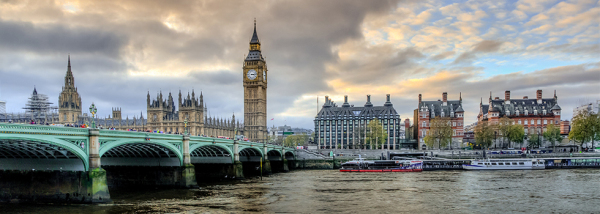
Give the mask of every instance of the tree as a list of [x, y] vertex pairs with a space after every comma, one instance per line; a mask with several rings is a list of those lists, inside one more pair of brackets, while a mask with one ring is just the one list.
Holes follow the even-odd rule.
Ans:
[[555, 151], [555, 144], [558, 140], [559, 143], [562, 138], [560, 134], [560, 128], [551, 123], [552, 124], [547, 125], [546, 130], [543, 134], [544, 138], [549, 141], [553, 147], [553, 151]]
[[573, 118], [571, 127], [572, 128], [569, 134], [569, 140], [572, 140], [580, 144], [580, 149], [586, 141], [590, 141], [593, 143], [596, 137], [598, 130], [596, 130], [597, 126], [596, 127], [597, 115], [586, 110], [582, 110]]
[[384, 130], [382, 125], [378, 118], [374, 118], [376, 119], [371, 120], [367, 126], [367, 143], [371, 145], [372, 146], [374, 145], [376, 149], [381, 145], [383, 149], [383, 144], [386, 142], [387, 138], [387, 132]]
[[475, 143], [485, 149], [489, 148], [489, 146], [491, 146], [493, 142], [494, 134], [493, 126], [489, 125], [487, 121], [480, 121], [475, 128], [474, 132], [475, 136]]
[[291, 147], [295, 147], [301, 145], [303, 145], [308, 142], [309, 138], [309, 135], [303, 134], [301, 135], [293, 135], [287, 136], [283, 142], [284, 144], [284, 146]]
[[539, 135], [538, 133], [535, 133], [535, 131], [533, 131], [528, 134], [528, 143], [531, 147], [532, 149], [536, 147], [536, 146], [539, 147], [541, 145]]
[[424, 139], [426, 145], [431, 148], [435, 147], [437, 144], [439, 149], [448, 145], [452, 142], [453, 131], [451, 126], [451, 122], [449, 118], [436, 117], [430, 120], [429, 130]]
[[507, 135], [510, 143], [511, 142], [522, 144], [524, 139], [524, 128], [522, 125], [518, 124], [514, 124], [510, 126]]
[[[512, 126], [514, 122], [514, 121], [506, 116], [500, 118], [497, 127], [498, 134], [499, 134], [502, 141], [504, 144], [504, 139], [509, 139], [508, 135]], [[510, 147], [510, 140], [509, 143], [508, 147]]]
[[593, 113], [592, 112], [590, 121], [591, 120], [593, 124], [593, 128], [592, 130], [593, 134], [592, 141], [592, 148], [596, 148], [594, 146], [594, 142], [596, 141], [600, 141], [600, 112], [596, 113]]

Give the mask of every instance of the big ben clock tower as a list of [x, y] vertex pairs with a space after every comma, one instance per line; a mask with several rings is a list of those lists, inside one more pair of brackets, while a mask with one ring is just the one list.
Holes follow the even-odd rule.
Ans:
[[254, 142], [266, 142], [267, 138], [267, 128], [266, 124], [267, 110], [267, 73], [268, 73], [266, 61], [262, 56], [260, 46], [261, 45], [256, 32], [256, 19], [254, 25], [254, 30], [253, 35], [250, 41], [250, 47], [249, 52], [244, 61], [243, 70], [244, 103], [244, 135]]

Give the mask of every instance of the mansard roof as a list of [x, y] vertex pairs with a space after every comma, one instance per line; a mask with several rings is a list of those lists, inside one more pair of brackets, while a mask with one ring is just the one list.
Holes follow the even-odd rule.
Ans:
[[[541, 103], [537, 103], [537, 99], [533, 98], [534, 99], [510, 99], [509, 103], [507, 103], [502, 99], [491, 100], [492, 109], [490, 110], [489, 104], [487, 105], [482, 105], [482, 113], [485, 114], [489, 111], [490, 112], [499, 112], [499, 117], [508, 116], [515, 116], [517, 110], [520, 115], [525, 113], [527, 109], [527, 113], [533, 115], [536, 110], [539, 115], [543, 114], [543, 110], [546, 110], [546, 114], [552, 114], [551, 110], [560, 110], [560, 109], [555, 98], [551, 98], [543, 99]], [[558, 109], [553, 108], [557, 107]]]
[[452, 111], [453, 112], [459, 112], [458, 109], [461, 112], [465, 112], [464, 111], [461, 106], [462, 105], [462, 101], [458, 100], [448, 100], [446, 104], [448, 105], [444, 106], [443, 104], [444, 102], [440, 100], [436, 101], [422, 101], [419, 105], [419, 111], [424, 108], [426, 108], [430, 113], [435, 113], [435, 116], [440, 116], [443, 111], [445, 116], [450, 116]]
[[329, 107], [325, 107], [320, 110], [315, 119], [323, 119], [346, 118], [362, 118], [360, 119], [368, 118], [399, 118], [399, 115], [395, 109], [391, 106], [384, 106], [362, 107], [349, 107], [341, 106], [343, 107], [334, 106]]

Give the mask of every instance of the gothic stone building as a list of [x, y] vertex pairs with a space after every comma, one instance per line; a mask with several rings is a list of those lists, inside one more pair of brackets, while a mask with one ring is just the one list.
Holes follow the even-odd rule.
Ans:
[[497, 124], [500, 118], [506, 116], [514, 121], [515, 123], [523, 125], [525, 129], [525, 134], [533, 133], [542, 134], [548, 124], [555, 124], [556, 127], [560, 126], [560, 119], [561, 109], [557, 101], [556, 90], [553, 98], [542, 98], [542, 90], [537, 90], [535, 99], [530, 99], [526, 96], [521, 99], [511, 99], [510, 95], [510, 91], [505, 91], [505, 98], [500, 100], [498, 96], [493, 99], [491, 93], [487, 104], [480, 103], [480, 111], [477, 117], [479, 121], [487, 121], [493, 124]]
[[355, 107], [347, 102], [349, 97], [345, 96], [343, 106], [337, 106], [327, 95], [325, 98], [325, 103], [315, 118], [315, 138], [319, 149], [331, 149], [336, 148], [351, 149], [364, 148], [373, 149], [372, 145], [364, 145], [366, 138], [367, 126], [370, 121], [376, 118], [381, 120], [382, 125], [388, 136], [383, 148], [396, 149], [400, 148], [401, 122], [400, 116], [393, 107], [388, 93], [387, 100], [383, 106], [374, 106], [370, 101], [370, 95], [367, 95], [367, 101], [364, 107]]
[[464, 111], [462, 107], [462, 98], [459, 94], [459, 100], [447, 100], [447, 92], [443, 92], [442, 96], [442, 100], [432, 101], [422, 101], [422, 95], [419, 93], [418, 116], [415, 121], [415, 125], [418, 126], [418, 130], [417, 134], [418, 138], [418, 148], [421, 149], [425, 148], [424, 137], [428, 134], [430, 127], [430, 120], [436, 117], [449, 118], [450, 120], [453, 132], [452, 141], [452, 146], [462, 142], [464, 121]]
[[244, 133], [251, 141], [260, 142], [266, 142], [268, 134], [266, 116], [267, 118], [267, 75], [268, 73], [266, 60], [263, 57], [261, 51], [261, 44], [258, 38], [256, 30], [256, 22], [255, 20], [253, 36], [250, 41], [250, 45], [249, 52], [244, 61], [243, 68], [244, 105]]
[[79, 117], [82, 117], [81, 99], [74, 84], [74, 78], [73, 74], [71, 70], [70, 55], [68, 58], [68, 67], [64, 81], [64, 85], [60, 94], [58, 103], [59, 107], [59, 123], [64, 124], [74, 124], [80, 121]]
[[128, 117], [123, 121], [120, 108], [113, 108], [112, 116], [100, 120], [98, 124], [107, 128], [114, 128], [118, 130], [147, 130], [168, 133], [185, 133], [186, 129], [190, 135], [203, 135], [215, 137], [225, 137], [234, 138], [236, 134], [236, 129], [238, 135], [242, 135], [243, 128], [239, 121], [235, 121], [235, 115], [226, 119], [209, 117], [206, 113], [207, 109], [204, 103], [202, 92], [198, 98], [193, 90], [191, 95], [188, 93], [187, 97], [183, 97], [180, 91], [177, 104], [176, 106], [171, 93], [164, 100], [162, 92], [158, 93], [156, 99], [151, 99], [149, 92], [147, 95], [147, 119], [144, 119], [142, 114], [139, 118], [133, 117], [132, 121]]

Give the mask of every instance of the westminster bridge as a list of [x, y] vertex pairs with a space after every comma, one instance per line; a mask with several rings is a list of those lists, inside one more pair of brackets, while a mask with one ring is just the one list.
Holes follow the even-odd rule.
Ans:
[[296, 153], [294, 149], [269, 144], [205, 137], [169, 134], [49, 126], [0, 123], [0, 179], [0, 201], [19, 199], [37, 201], [67, 201], [87, 203], [110, 203], [109, 186], [165, 186], [192, 187], [197, 185], [196, 180], [215, 178], [241, 178], [274, 172], [287, 171], [295, 163]]

